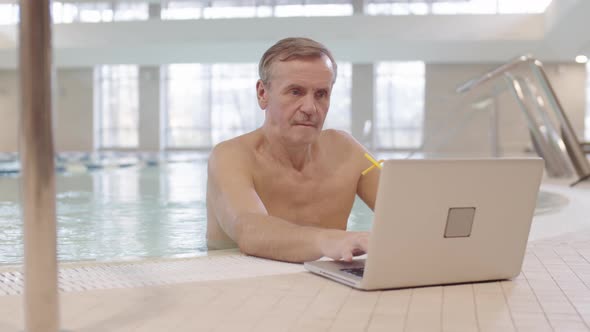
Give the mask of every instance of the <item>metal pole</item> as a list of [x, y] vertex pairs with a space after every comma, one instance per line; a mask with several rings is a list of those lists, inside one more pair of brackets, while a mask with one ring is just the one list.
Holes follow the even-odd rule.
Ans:
[[491, 144], [492, 153], [493, 157], [498, 158], [500, 157], [499, 140], [499, 118], [498, 111], [496, 103], [496, 96], [491, 101], [489, 106], [490, 110], [490, 129], [489, 137]]
[[569, 120], [564, 111], [544, 70], [540, 61], [535, 61], [530, 63], [530, 66], [541, 87], [545, 92], [545, 94], [550, 105], [558, 119], [561, 127], [561, 135], [572, 164], [580, 180], [581, 179], [587, 179], [590, 175], [590, 164], [587, 159], [581, 145]]
[[25, 329], [29, 332], [56, 332], [59, 328], [59, 310], [57, 284], [56, 233], [54, 151], [52, 132], [51, 107], [52, 97], [51, 37], [50, 0], [21, 0], [20, 5], [20, 79], [21, 101], [19, 150], [22, 169], [22, 208], [24, 223], [25, 257], [24, 266], [24, 295]]
[[545, 165], [549, 175], [556, 177], [564, 177], [571, 176], [565, 160], [560, 154], [555, 151], [545, 137], [532, 112], [527, 105], [526, 100], [527, 96], [525, 90], [527, 88], [526, 84], [522, 79], [515, 77], [509, 73], [505, 73], [505, 79], [509, 85], [510, 89], [525, 117], [531, 136], [534, 146], [537, 152], [545, 161]]
[[[517, 58], [489, 72], [478, 78], [469, 81], [460, 86], [455, 90], [459, 93], [464, 93], [472, 90], [502, 75], [509, 75], [509, 70], [517, 67], [524, 63], [528, 64], [537, 81], [544, 92], [550, 107], [559, 123], [561, 140], [557, 142], [551, 137], [549, 139], [554, 151], [542, 156], [547, 161], [546, 166], [552, 176], [571, 176], [569, 169], [566, 173], [562, 166], [567, 163], [567, 168], [573, 167], [579, 178], [573, 185], [590, 178], [590, 164], [567, 116], [563, 110], [560, 103], [542, 66], [541, 62], [529, 55], [525, 55]], [[509, 84], [528, 120], [531, 116], [526, 113], [526, 106], [521, 105], [523, 102], [516, 92], [514, 82], [519, 83], [513, 79], [508, 79]], [[540, 155], [544, 148], [538, 144], [542, 141], [534, 141], [538, 138], [544, 138], [538, 133], [533, 132], [534, 128], [530, 127], [533, 140]], [[557, 162], [562, 165], [557, 167], [552, 171], [553, 163], [549, 158], [553, 158]], [[557, 168], [562, 168], [561, 172]]]

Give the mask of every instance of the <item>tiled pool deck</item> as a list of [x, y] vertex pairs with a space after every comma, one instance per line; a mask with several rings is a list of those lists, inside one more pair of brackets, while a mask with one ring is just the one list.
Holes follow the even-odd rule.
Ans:
[[[306, 272], [301, 265], [275, 262], [244, 256], [235, 251], [214, 252], [204, 257], [135, 262], [62, 264], [60, 271], [61, 326], [64, 330], [75, 331], [566, 331], [590, 331], [590, 183], [584, 183], [573, 189], [562, 183], [544, 183], [543, 190], [564, 194], [570, 202], [564, 209], [535, 216], [522, 274], [514, 280], [506, 281], [371, 292], [357, 291]], [[2, 267], [0, 271], [0, 331], [23, 331], [22, 288], [20, 267]]]

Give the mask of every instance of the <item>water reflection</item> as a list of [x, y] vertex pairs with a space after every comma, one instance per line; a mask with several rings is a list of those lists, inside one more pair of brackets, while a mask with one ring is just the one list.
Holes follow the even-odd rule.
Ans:
[[[135, 167], [99, 170], [88, 173], [66, 173], [57, 175], [58, 258], [62, 261], [79, 260], [115, 260], [128, 258], [196, 255], [205, 250], [206, 211], [205, 200], [206, 172], [206, 160], [165, 164], [160, 167]], [[0, 177], [0, 264], [22, 263], [23, 239], [18, 193], [19, 177]]]
[[[158, 167], [133, 167], [97, 170], [92, 172], [64, 173], [57, 176], [58, 257], [60, 261], [95, 260], [118, 260], [130, 258], [184, 256], [198, 255], [206, 250], [206, 207], [205, 203], [207, 160], [202, 159], [163, 164]], [[0, 264], [22, 263], [23, 251], [23, 238], [19, 202], [19, 177], [0, 177]], [[374, 214], [361, 200], [356, 199], [349, 219], [348, 230], [368, 231]], [[541, 191], [537, 204], [537, 214], [567, 205], [567, 197]]]

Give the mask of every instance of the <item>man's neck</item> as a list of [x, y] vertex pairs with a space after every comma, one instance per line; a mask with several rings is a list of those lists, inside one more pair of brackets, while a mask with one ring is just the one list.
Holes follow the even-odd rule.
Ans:
[[315, 148], [313, 142], [312, 144], [290, 145], [283, 141], [282, 141], [280, 137], [276, 137], [267, 131], [262, 130], [263, 140], [262, 146], [264, 151], [273, 159], [284, 166], [295, 170], [301, 172], [314, 160], [315, 154]]

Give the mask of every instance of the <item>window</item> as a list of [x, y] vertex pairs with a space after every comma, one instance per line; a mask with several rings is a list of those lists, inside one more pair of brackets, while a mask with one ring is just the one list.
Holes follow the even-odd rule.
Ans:
[[162, 7], [161, 18], [169, 20], [176, 19], [198, 19], [202, 18], [207, 19], [232, 18], [263, 17], [324, 16], [345, 16], [354, 14], [352, 4], [347, 1], [325, 1], [325, 3], [309, 4], [304, 1], [297, 2], [280, 0], [276, 1], [234, 0], [213, 0], [208, 2], [196, 1], [172, 1], [164, 3]]
[[274, 7], [274, 16], [279, 17], [284, 17], [305, 16], [309, 17], [314, 16], [349, 16], [353, 14], [353, 8], [352, 4], [290, 4], [288, 5], [278, 5]]
[[351, 129], [351, 96], [352, 74], [352, 65], [349, 63], [338, 63], [338, 76], [332, 90], [330, 101], [330, 108], [324, 124], [324, 129], [332, 128], [346, 131], [350, 133]]
[[0, 25], [11, 25], [15, 24], [19, 22], [19, 6], [16, 4], [0, 4]]
[[149, 16], [148, 3], [119, 3], [109, 2], [79, 3], [52, 2], [52, 17], [54, 23], [92, 22], [91, 23], [118, 21], [143, 20], [147, 20]]
[[117, 3], [114, 7], [114, 12], [113, 16], [115, 21], [124, 21], [145, 20], [149, 20], [149, 7], [147, 3], [134, 3]]
[[162, 19], [167, 20], [200, 19], [202, 15], [202, 11], [203, 3], [200, 1], [171, 1], [162, 5], [161, 14], [160, 14]]
[[517, 1], [511, 0], [497, 0], [498, 13], [502, 14], [521, 13], [543, 13], [547, 8], [551, 2], [551, 0], [521, 0]]
[[105, 65], [96, 67], [95, 72], [96, 113], [95, 122], [95, 146], [99, 149], [122, 148], [136, 148], [138, 145], [138, 111], [139, 107], [138, 84], [138, 67], [133, 65], [120, 65], [110, 66]]
[[[208, 1], [192, 0], [162, 0], [161, 11], [161, 18], [166, 20], [175, 19], [208, 19], [254, 17], [332, 16], [348, 16], [353, 14], [353, 7], [351, 1], [345, 0], [323, 0], [310, 3], [306, 1], [278, 0], [212, 0]], [[425, 0], [420, 1], [378, 0], [370, 0], [367, 7], [367, 15], [416, 15], [439, 14], [501, 14], [524, 13], [543, 13], [550, 4], [551, 0], [454, 0], [439, 1]], [[96, 2], [79, 0], [81, 2], [61, 1], [54, 1], [52, 5], [52, 15], [54, 23], [93, 22], [103, 22], [137, 20], [147, 20], [149, 16], [149, 4], [154, 1], [117, 1], [97, 0]], [[16, 24], [19, 19], [19, 8], [17, 4], [0, 4], [0, 24]]]
[[211, 85], [212, 101], [211, 109], [212, 113], [212, 136], [213, 144], [215, 144], [253, 130], [261, 126], [264, 118], [264, 111], [259, 108], [257, 101], [255, 84], [258, 78], [257, 68], [257, 64], [213, 64], [212, 69]]
[[423, 139], [424, 97], [424, 64], [420, 62], [383, 62], [377, 64], [376, 73], [376, 111], [374, 119], [374, 136], [376, 149], [416, 149], [421, 147]]
[[375, 3], [369, 3], [367, 7], [367, 14], [370, 15], [424, 15], [429, 14], [429, 8], [427, 3], [422, 3], [418, 2], [414, 3], [403, 3], [395, 2], [387, 3], [377, 2]]
[[202, 148], [211, 146], [210, 89], [210, 66], [198, 64], [172, 64], [164, 67], [162, 77], [162, 94], [164, 109], [164, 129], [163, 146], [174, 148]]
[[459, 14], [498, 14], [529, 13], [544, 13], [552, 0], [464, 0], [430, 1], [426, 0], [420, 1], [392, 1], [386, 2], [379, 0], [373, 0], [368, 4], [367, 11], [369, 15], [415, 15], [438, 14], [448, 15]]
[[258, 78], [256, 64], [175, 64], [167, 66], [164, 83], [164, 105], [165, 110], [164, 129], [164, 147], [169, 148], [208, 148], [220, 142], [256, 129], [263, 123], [264, 113], [257, 105], [255, 85]]
[[163, 5], [161, 13], [161, 18], [167, 20], [197, 19], [202, 18], [208, 19], [231, 18], [264, 17], [272, 16], [272, 8], [268, 6], [257, 6], [254, 0], [250, 1], [225, 1], [221, 2], [217, 1], [211, 1], [206, 3], [201, 1], [171, 1]]
[[257, 17], [257, 10], [255, 6], [211, 6], [204, 8], [203, 13], [203, 18], [208, 19], [233, 18], [240, 18]]
[[53, 23], [59, 24], [60, 23], [72, 23], [77, 19], [78, 15], [78, 8], [75, 4], [67, 3], [53, 2], [51, 12]]
[[496, 14], [498, 10], [497, 1], [481, 0], [472, 0], [466, 2], [452, 1], [448, 1], [433, 3], [431, 9], [433, 14], [451, 14], [449, 15], [458, 14]]
[[73, 18], [72, 17], [72, 22], [87, 22], [91, 23], [104, 22], [109, 22], [113, 20], [113, 9], [111, 4], [105, 3], [89, 3], [85, 4], [80, 4], [74, 5], [77, 10], [73, 12], [78, 14]]
[[[255, 86], [258, 77], [257, 64], [174, 64], [164, 67], [162, 84], [164, 112], [163, 144], [164, 148], [208, 148], [220, 142], [254, 130], [262, 125], [265, 115], [258, 105]], [[350, 131], [351, 122], [350, 109], [351, 65], [345, 62], [339, 66], [339, 76], [334, 86], [332, 94], [330, 111], [324, 127]]]

